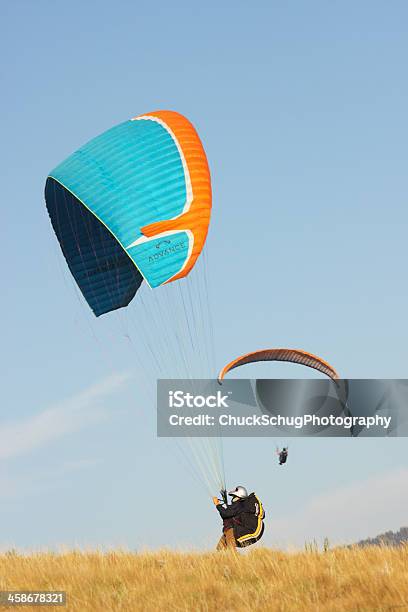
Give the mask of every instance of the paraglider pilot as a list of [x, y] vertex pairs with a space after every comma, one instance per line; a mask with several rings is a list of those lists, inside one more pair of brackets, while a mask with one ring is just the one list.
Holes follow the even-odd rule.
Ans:
[[286, 463], [288, 455], [288, 448], [284, 446], [280, 452], [278, 448], [277, 451], [277, 452], [279, 460], [279, 465], [282, 465]]
[[237, 547], [243, 547], [248, 546], [256, 542], [262, 537], [264, 530], [264, 525], [263, 521], [265, 514], [261, 502], [254, 492], [248, 495], [246, 488], [242, 486], [237, 486], [234, 490], [227, 492], [232, 498], [232, 503], [227, 505], [216, 497], [212, 499], [223, 521], [223, 533], [217, 545], [217, 550], [234, 549]]

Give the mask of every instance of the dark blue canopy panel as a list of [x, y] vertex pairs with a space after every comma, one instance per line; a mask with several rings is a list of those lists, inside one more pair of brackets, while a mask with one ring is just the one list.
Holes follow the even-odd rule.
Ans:
[[46, 182], [45, 193], [46, 203], [53, 227], [70, 270], [84, 297], [97, 316], [128, 305], [143, 281], [143, 277], [122, 246], [102, 222], [77, 198], [55, 179], [49, 177]]

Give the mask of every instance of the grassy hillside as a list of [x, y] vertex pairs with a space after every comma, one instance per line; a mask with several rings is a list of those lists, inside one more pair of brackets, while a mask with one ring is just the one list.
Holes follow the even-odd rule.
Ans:
[[34, 554], [29, 556], [8, 553], [0, 556], [0, 590], [66, 590], [68, 599], [68, 609], [83, 612], [94, 610], [106, 612], [118, 610], [135, 611], [235, 611], [262, 610], [288, 612], [307, 610], [315, 612], [345, 611], [364, 612], [408, 610], [408, 546], [397, 548], [338, 549], [325, 552], [309, 551], [290, 554], [259, 548], [242, 555], [227, 552], [219, 553], [190, 554], [167, 552], [135, 554], [123, 552], [97, 553]]

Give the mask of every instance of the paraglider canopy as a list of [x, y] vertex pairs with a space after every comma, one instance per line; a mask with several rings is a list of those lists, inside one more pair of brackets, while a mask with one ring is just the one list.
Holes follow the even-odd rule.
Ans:
[[317, 356], [302, 350], [296, 349], [278, 348], [266, 349], [248, 353], [237, 358], [227, 364], [220, 372], [218, 376], [218, 382], [221, 383], [227, 373], [234, 369], [243, 365], [263, 361], [282, 361], [300, 364], [317, 370], [334, 380], [339, 378], [335, 369], [327, 362]]
[[130, 120], [112, 128], [84, 145], [51, 171], [47, 179], [45, 190], [46, 203], [53, 227], [71, 272], [87, 302], [97, 316], [125, 306], [130, 302], [144, 279], [153, 288], [180, 279], [191, 271], [205, 243], [211, 213], [211, 182], [206, 156], [200, 140], [192, 124], [180, 114], [170, 111], [156, 111]]

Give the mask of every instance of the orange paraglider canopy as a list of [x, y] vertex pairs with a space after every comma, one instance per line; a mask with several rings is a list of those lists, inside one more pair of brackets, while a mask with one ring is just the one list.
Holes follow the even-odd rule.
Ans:
[[277, 348], [273, 349], [266, 349], [248, 353], [241, 356], [228, 363], [220, 372], [218, 376], [218, 383], [222, 381], [227, 373], [233, 369], [243, 365], [263, 361], [282, 361], [294, 363], [306, 366], [317, 370], [336, 381], [339, 377], [335, 369], [326, 361], [315, 355], [299, 349]]

